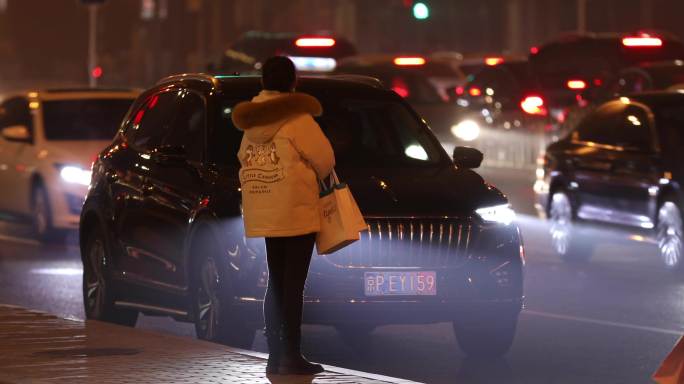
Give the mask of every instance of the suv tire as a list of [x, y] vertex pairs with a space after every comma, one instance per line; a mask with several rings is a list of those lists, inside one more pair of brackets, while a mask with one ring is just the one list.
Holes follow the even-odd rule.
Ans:
[[684, 229], [682, 211], [679, 205], [670, 199], [666, 199], [659, 208], [658, 213], [658, 220], [656, 230], [656, 237], [660, 256], [667, 269], [680, 272], [684, 270], [684, 263], [681, 258], [684, 256], [684, 240], [683, 235]]
[[584, 235], [582, 230], [575, 225], [575, 221], [574, 208], [568, 195], [565, 191], [560, 190], [553, 192], [550, 198], [548, 215], [550, 222], [549, 231], [551, 236], [552, 246], [554, 251], [563, 261], [570, 262], [584, 262], [589, 260], [593, 254], [594, 244]]
[[228, 345], [245, 349], [251, 348], [255, 337], [255, 328], [250, 326], [236, 311], [235, 301], [227, 270], [220, 260], [220, 255], [217, 238], [212, 235], [210, 225], [200, 224], [193, 237], [190, 249], [192, 253], [189, 257], [198, 256], [194, 261], [192, 272], [192, 311], [196, 334], [199, 339]]
[[133, 327], [137, 320], [138, 312], [134, 310], [118, 308], [114, 305], [115, 300], [112, 286], [107, 273], [107, 264], [110, 259], [110, 251], [107, 240], [101, 230], [97, 227], [87, 235], [83, 258], [83, 274], [82, 289], [85, 315], [87, 319], [93, 319]]

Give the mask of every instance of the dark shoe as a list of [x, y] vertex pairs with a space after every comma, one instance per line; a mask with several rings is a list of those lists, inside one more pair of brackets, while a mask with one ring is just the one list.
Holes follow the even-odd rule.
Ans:
[[312, 375], [324, 372], [324, 368], [319, 364], [311, 363], [302, 356], [301, 351], [300, 337], [293, 337], [290, 339], [284, 338], [283, 340], [279, 366], [278, 367], [278, 373], [284, 375]]
[[269, 353], [266, 369], [266, 374], [278, 374], [281, 357], [282, 347], [282, 341], [279, 333], [273, 333], [265, 332]]
[[277, 372], [282, 375], [312, 375], [324, 372], [324, 368], [320, 364], [312, 363], [306, 360], [301, 354], [293, 355], [285, 354], [287, 355], [281, 357]]

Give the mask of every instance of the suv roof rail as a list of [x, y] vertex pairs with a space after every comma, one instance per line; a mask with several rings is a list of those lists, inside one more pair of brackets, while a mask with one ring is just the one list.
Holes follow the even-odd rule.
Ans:
[[374, 88], [384, 88], [383, 83], [377, 78], [371, 76], [351, 74], [338, 74], [336, 75], [331, 75], [321, 76], [324, 78], [339, 80], [350, 81], [370, 86]]
[[165, 77], [159, 80], [155, 85], [161, 85], [167, 83], [180, 81], [185, 80], [195, 80], [199, 81], [208, 82], [214, 85], [218, 84], [215, 77], [209, 74], [203, 73], [185, 73], [183, 74], [178, 74]]

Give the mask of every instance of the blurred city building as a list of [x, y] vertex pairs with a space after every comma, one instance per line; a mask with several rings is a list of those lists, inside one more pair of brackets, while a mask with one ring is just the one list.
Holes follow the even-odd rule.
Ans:
[[[684, 36], [684, 25], [679, 20], [684, 8], [682, 0], [423, 0], [430, 9], [429, 17], [421, 21], [413, 17], [411, 0], [107, 0], [98, 8], [98, 64], [102, 68], [100, 86], [144, 86], [169, 73], [204, 70], [209, 61], [219, 55], [242, 33], [250, 30], [331, 33], [346, 37], [356, 44], [360, 52], [397, 51], [414, 52], [437, 51], [526, 53], [529, 48], [565, 31], [632, 31], [644, 28], [668, 30], [679, 36]], [[0, 0], [0, 89], [45, 85], [87, 85], [88, 8], [78, 0]]]

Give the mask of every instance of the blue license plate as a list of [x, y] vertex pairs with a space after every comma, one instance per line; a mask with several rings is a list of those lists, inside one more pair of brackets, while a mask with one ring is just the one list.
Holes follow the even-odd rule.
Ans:
[[366, 296], [404, 296], [429, 295], [433, 296], [437, 294], [437, 289], [436, 272], [432, 271], [412, 271], [408, 272], [364, 272], [364, 290]]

